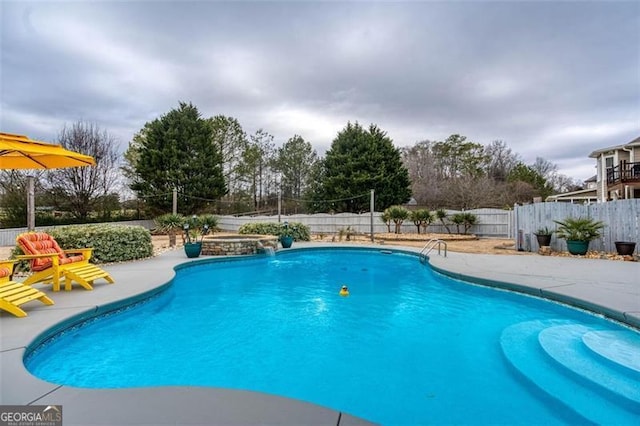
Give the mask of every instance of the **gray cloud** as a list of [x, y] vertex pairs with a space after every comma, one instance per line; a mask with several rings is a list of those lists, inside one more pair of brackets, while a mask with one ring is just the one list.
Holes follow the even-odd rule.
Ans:
[[426, 139], [441, 140], [456, 132], [484, 145], [498, 138], [531, 163], [538, 155], [558, 164], [561, 172], [583, 180], [591, 175], [594, 167], [587, 155], [596, 148], [624, 143], [640, 135], [640, 4], [633, 2], [266, 2], [171, 1], [30, 2], [2, 1], [1, 87], [1, 131], [22, 133], [45, 140], [54, 140], [63, 126], [81, 119], [95, 122], [121, 140], [122, 149], [144, 124], [176, 107], [179, 101], [193, 102], [205, 117], [220, 114], [236, 117], [249, 134], [261, 127], [274, 135], [278, 144], [298, 133], [323, 152], [347, 121], [378, 124], [400, 146]]

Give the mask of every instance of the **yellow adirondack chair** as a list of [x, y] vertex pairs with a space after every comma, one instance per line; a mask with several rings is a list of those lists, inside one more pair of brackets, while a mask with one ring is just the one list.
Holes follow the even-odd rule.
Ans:
[[41, 283], [51, 283], [53, 291], [60, 291], [60, 279], [64, 277], [65, 290], [69, 291], [72, 287], [72, 282], [76, 282], [86, 289], [91, 291], [94, 280], [103, 278], [109, 283], [114, 283], [112, 276], [97, 266], [89, 263], [93, 249], [89, 248], [65, 250], [61, 249], [53, 237], [46, 233], [40, 232], [32, 232], [19, 235], [16, 240], [25, 255], [17, 256], [18, 259], [30, 259], [30, 268], [33, 273], [23, 282], [26, 284]]
[[55, 303], [41, 291], [27, 285], [10, 280], [15, 261], [11, 260], [0, 260], [0, 309], [4, 310], [18, 317], [26, 317], [27, 314], [20, 306], [32, 300], [38, 300], [47, 305], [52, 305]]

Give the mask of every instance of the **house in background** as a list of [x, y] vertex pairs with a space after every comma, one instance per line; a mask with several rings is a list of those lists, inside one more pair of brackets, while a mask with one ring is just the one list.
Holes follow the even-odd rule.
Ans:
[[597, 176], [594, 176], [584, 181], [585, 185], [585, 189], [568, 192], [552, 195], [546, 198], [545, 202], [566, 202], [578, 204], [588, 204], [597, 202]]
[[596, 163], [597, 171], [596, 180], [597, 202], [621, 199], [640, 198], [640, 136], [630, 142], [622, 145], [597, 150], [591, 153], [588, 157], [596, 159]]
[[597, 174], [591, 178], [585, 181], [585, 189], [550, 196], [544, 201], [551, 202], [563, 202], [580, 203], [605, 202], [610, 200], [640, 198], [640, 136], [632, 141], [622, 145], [600, 149], [591, 153], [588, 157], [596, 159]]

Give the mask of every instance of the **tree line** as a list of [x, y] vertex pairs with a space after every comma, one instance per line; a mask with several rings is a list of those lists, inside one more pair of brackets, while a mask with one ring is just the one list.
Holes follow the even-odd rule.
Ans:
[[376, 207], [381, 209], [408, 201], [411, 194], [408, 172], [402, 164], [400, 152], [386, 134], [373, 124], [367, 130], [358, 123], [349, 123], [337, 135], [324, 157], [320, 158], [309, 141], [296, 134], [276, 149], [273, 136], [261, 128], [248, 137], [235, 118], [220, 116], [204, 119], [193, 104], [181, 103], [179, 107], [148, 123], [137, 133], [125, 154], [125, 175], [131, 183], [131, 187], [151, 210], [159, 212], [171, 210], [172, 197], [158, 197], [157, 194], [170, 194], [175, 187], [180, 197], [178, 208], [180, 213], [191, 214], [208, 210], [225, 213], [274, 211], [280, 196], [285, 212], [308, 211], [359, 212], [369, 210], [369, 190], [376, 190]]
[[[284, 213], [321, 212], [360, 212], [369, 210], [369, 190], [375, 190], [375, 209], [380, 212], [391, 206], [404, 204], [413, 197], [416, 203], [434, 210], [439, 208], [466, 209], [481, 207], [503, 207], [579, 187], [579, 183], [558, 173], [555, 165], [541, 158], [529, 166], [502, 141], [495, 141], [486, 146], [469, 141], [463, 136], [455, 134], [442, 141], [421, 141], [410, 147], [398, 148], [384, 131], [374, 124], [366, 128], [360, 124], [348, 122], [337, 134], [325, 155], [321, 157], [301, 135], [295, 135], [277, 147], [271, 134], [261, 129], [248, 136], [236, 118], [219, 115], [204, 119], [194, 104], [181, 102], [178, 107], [147, 123], [134, 135], [123, 155], [119, 154], [113, 137], [94, 124], [82, 122], [63, 128], [56, 142], [69, 149], [93, 156], [97, 166], [45, 171], [36, 174], [37, 205], [67, 212], [80, 222], [92, 217], [108, 218], [119, 208], [149, 217], [172, 211], [172, 191], [178, 192], [178, 211], [183, 214], [210, 213], [223, 214], [275, 211], [280, 198]], [[3, 171], [0, 183], [2, 190], [3, 226], [22, 226], [26, 217], [25, 172]], [[135, 194], [135, 200], [124, 205], [118, 194], [123, 184]]]
[[519, 155], [512, 151], [504, 141], [496, 140], [485, 146], [468, 140], [465, 136], [453, 134], [444, 141], [421, 141], [410, 147], [401, 148], [403, 163], [409, 171], [413, 196], [419, 205], [463, 210], [484, 207], [509, 207], [517, 203], [531, 202], [537, 196], [543, 200], [550, 195], [575, 190], [582, 188], [582, 182], [558, 173], [557, 166], [541, 157], [536, 158], [533, 164], [526, 165]]

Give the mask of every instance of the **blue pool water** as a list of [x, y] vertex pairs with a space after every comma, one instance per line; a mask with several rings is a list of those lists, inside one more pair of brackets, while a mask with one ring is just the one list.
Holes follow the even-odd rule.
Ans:
[[[593, 315], [542, 300], [456, 281], [436, 274], [412, 255], [359, 249], [316, 249], [279, 253], [274, 257], [257, 257], [213, 262], [181, 269], [169, 289], [146, 303], [97, 319], [63, 333], [30, 352], [24, 363], [33, 374], [50, 382], [80, 387], [109, 388], [173, 385], [211, 386], [252, 390], [309, 401], [384, 424], [560, 424], [591, 423], [634, 424], [640, 412], [640, 372], [633, 360], [640, 340], [636, 332]], [[338, 296], [341, 285], [349, 285], [350, 297]]]

